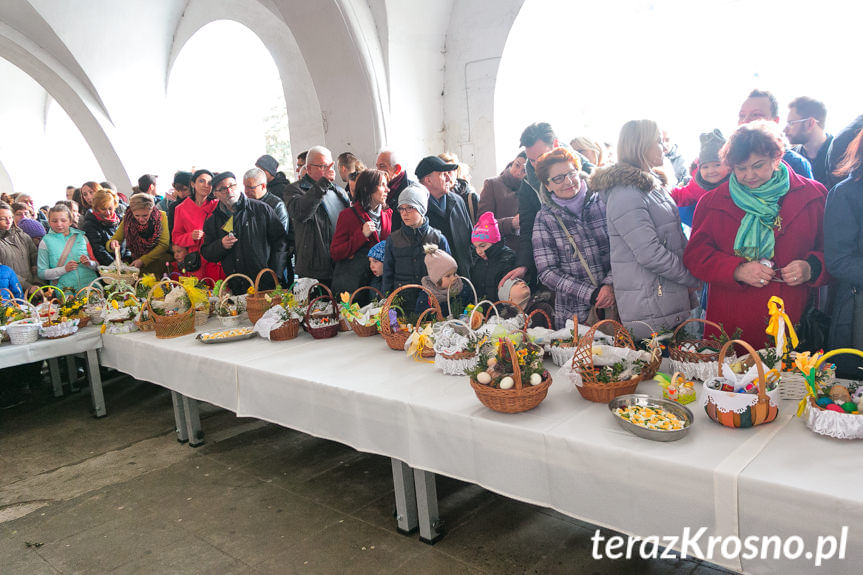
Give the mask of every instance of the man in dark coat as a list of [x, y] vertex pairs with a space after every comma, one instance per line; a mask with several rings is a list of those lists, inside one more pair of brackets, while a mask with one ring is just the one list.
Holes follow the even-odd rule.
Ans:
[[379, 152], [376, 161], [376, 169], [384, 171], [387, 175], [389, 190], [387, 197], [387, 205], [393, 210], [392, 223], [392, 232], [396, 230], [402, 226], [402, 220], [397, 208], [400, 193], [415, 182], [408, 178], [407, 173], [399, 162], [394, 151], [388, 149], [384, 149]]
[[[284, 202], [278, 198], [268, 190], [266, 171], [256, 167], [249, 170], [243, 175], [243, 184], [246, 197], [264, 202], [273, 209], [284, 228], [289, 237], [290, 222]], [[292, 253], [284, 252], [282, 256], [285, 275], [280, 277], [280, 281], [284, 287], [290, 286], [293, 281], [293, 268], [291, 260]]]
[[[213, 193], [220, 202], [218, 206], [204, 224], [204, 242], [201, 248], [201, 254], [208, 261], [221, 263], [225, 274], [241, 273], [253, 278], [264, 268], [273, 269], [278, 277], [284, 277], [283, 265], [286, 240], [285, 229], [272, 208], [263, 202], [245, 197], [232, 172], [222, 172], [215, 175], [212, 180]], [[239, 280], [229, 286], [234, 293], [244, 293], [248, 286], [241, 285], [244, 280]], [[262, 278], [260, 288], [266, 290], [275, 288], [271, 277], [266, 275]]]
[[323, 146], [315, 146], [307, 152], [306, 174], [296, 183], [289, 186], [285, 195], [285, 204], [293, 225], [296, 250], [296, 271], [299, 276], [313, 278], [329, 286], [332, 284], [334, 266], [330, 256], [330, 246], [340, 210], [350, 206], [350, 202], [344, 190], [333, 183], [335, 176], [335, 168], [331, 152]]
[[175, 211], [177, 206], [188, 197], [191, 191], [191, 185], [192, 173], [187, 171], [177, 171], [174, 175], [172, 185], [174, 192], [174, 198], [167, 203], [167, 213], [169, 229], [172, 233], [173, 229]]
[[422, 159], [415, 170], [416, 177], [429, 191], [428, 211], [427, 216], [431, 226], [441, 231], [447, 239], [452, 254], [458, 265], [458, 274], [470, 280], [472, 223], [464, 202], [457, 194], [450, 191], [454, 180], [447, 177], [445, 173], [458, 169], [458, 164], [449, 164], [436, 156], [428, 156]]

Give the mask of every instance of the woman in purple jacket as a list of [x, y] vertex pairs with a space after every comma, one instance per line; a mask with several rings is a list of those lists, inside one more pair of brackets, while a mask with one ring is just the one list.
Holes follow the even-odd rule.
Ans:
[[591, 193], [580, 173], [580, 160], [565, 148], [557, 148], [538, 158], [536, 169], [543, 206], [537, 216], [534, 226], [532, 240], [539, 281], [555, 292], [554, 324], [559, 329], [575, 314], [581, 322], [586, 322], [591, 309], [594, 305], [600, 310], [612, 307], [615, 302], [611, 271], [609, 242], [604, 202], [595, 194]]

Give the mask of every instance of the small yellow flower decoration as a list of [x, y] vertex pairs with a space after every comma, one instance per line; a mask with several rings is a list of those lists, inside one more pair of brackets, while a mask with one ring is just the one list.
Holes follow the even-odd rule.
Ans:
[[247, 289], [246, 293], [249, 295], [253, 295], [257, 292], [255, 292], [255, 288], [252, 286], [251, 286]]
[[342, 292], [340, 295], [341, 301], [346, 304], [350, 302], [350, 293], [346, 291], [347, 292]]
[[145, 274], [140, 280], [143, 285], [148, 288], [152, 288], [156, 283], [156, 278], [154, 274], [150, 273], [151, 274]]
[[116, 310], [119, 309], [119, 305], [117, 301], [116, 300], [112, 300], [111, 303], [112, 307]]
[[103, 323], [101, 326], [100, 331], [101, 335], [105, 333], [107, 328], [107, 324]]

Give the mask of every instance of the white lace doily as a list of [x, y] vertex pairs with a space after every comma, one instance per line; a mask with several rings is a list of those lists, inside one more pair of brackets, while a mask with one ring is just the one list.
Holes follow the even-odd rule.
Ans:
[[674, 372], [680, 371], [687, 380], [699, 379], [700, 381], [704, 381], [713, 377], [718, 373], [718, 361], [708, 362], [683, 362], [675, 360], [670, 360], [671, 367], [669, 371]]
[[863, 415], [857, 415], [845, 413], [841, 413], [829, 410], [822, 410], [816, 409], [807, 403], [807, 427], [814, 432], [823, 435], [839, 439], [859, 439], [863, 438]]
[[464, 359], [444, 359], [441, 354], [437, 353], [435, 357], [434, 364], [435, 367], [442, 370], [444, 374], [455, 376], [465, 376], [465, 370], [474, 368], [478, 360], [478, 356], [474, 356]]
[[[703, 407], [710, 403], [715, 404], [717, 410], [724, 413], [731, 412], [741, 414], [758, 403], [759, 397], [757, 393], [753, 394], [722, 391], [709, 388], [713, 380], [725, 381], [734, 386], [736, 380], [732, 377], [714, 377], [704, 381], [704, 391], [701, 402]], [[778, 401], [780, 397], [779, 387], [777, 386], [772, 390], [767, 392], [770, 406], [778, 408]], [[743, 380], [752, 381], [757, 377], [757, 371], [751, 379], [749, 372], [741, 375], [733, 374], [726, 363], [723, 367], [723, 373], [731, 375]]]

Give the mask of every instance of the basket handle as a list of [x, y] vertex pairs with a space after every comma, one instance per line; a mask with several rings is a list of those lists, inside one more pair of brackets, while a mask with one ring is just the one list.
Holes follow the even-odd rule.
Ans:
[[[471, 281], [467, 278], [463, 276], [457, 275], [456, 277], [467, 283], [470, 287], [472, 291], [474, 298], [474, 302], [475, 306], [478, 301], [477, 293], [474, 286]], [[452, 301], [452, 290], [447, 288], [447, 295], [448, 317], [452, 318], [453, 316], [451, 301]]]
[[[15, 297], [11, 290], [7, 288], [0, 288], [0, 299], [16, 300], [15, 299]], [[2, 292], [5, 292], [9, 294], [8, 298], [3, 298], [2, 296]]]
[[720, 331], [720, 333], [725, 333], [725, 330], [719, 325], [711, 321], [698, 318], [690, 318], [680, 324], [674, 331], [672, 335], [671, 341], [677, 341], [678, 332], [688, 324], [695, 322], [704, 324], [712, 327]]
[[335, 302], [331, 296], [326, 295], [322, 295], [316, 297], [310, 301], [304, 318], [304, 325], [308, 328], [310, 328], [310, 317], [313, 307], [314, 303], [321, 300], [329, 299], [332, 303], [333, 310], [332, 317], [338, 323], [338, 312], [336, 308]]
[[484, 299], [477, 302], [474, 308], [468, 316], [468, 321], [472, 323], [474, 315], [480, 313], [476, 310], [483, 304], [487, 303], [490, 307], [483, 318], [485, 322], [489, 317], [491, 310], [494, 310], [496, 317], [500, 320], [500, 315], [495, 303], [488, 299]]
[[[250, 277], [244, 274], [240, 273], [234, 273], [225, 278], [220, 285], [219, 292], [215, 295], [220, 299], [221, 299], [223, 291], [231, 278], [238, 277], [246, 279], [251, 287], [255, 288], [255, 292], [257, 293], [257, 289], [255, 287], [256, 284], [252, 281]], [[237, 293], [233, 295], [238, 295]]]
[[371, 286], [361, 286], [354, 291], [350, 296], [348, 303], [349, 307], [352, 303], [353, 304], [355, 296], [359, 293], [364, 290], [369, 290], [375, 292], [381, 300], [385, 299], [383, 293], [379, 290]]
[[518, 363], [517, 355], [513, 344], [510, 338], [503, 338], [513, 366], [513, 377], [516, 390], [522, 390], [522, 378], [521, 369]]
[[[56, 300], [60, 302], [61, 304], [65, 302], [66, 296], [64, 292], [58, 286], [46, 285], [45, 286], [41, 286], [32, 292], [27, 301], [32, 304], [36, 294], [40, 294], [44, 291], [45, 293], [42, 297], [44, 301]], [[59, 291], [62, 295], [62, 299], [59, 299], [55, 294]]]
[[[152, 313], [152, 307], [151, 302], [155, 289], [163, 284], [168, 285], [173, 285], [181, 287], [190, 298], [189, 293], [185, 286], [174, 280], [161, 280], [152, 287], [148, 293], [146, 301]], [[191, 305], [191, 297], [190, 300], [190, 306], [186, 311], [177, 315], [184, 317], [194, 313], [194, 306]]]
[[546, 312], [540, 308], [536, 308], [527, 315], [527, 319], [525, 325], [525, 330], [527, 330], [529, 326], [531, 320], [535, 314], [539, 314], [543, 316], [546, 320], [549, 329], [553, 329], [553, 324], [550, 318]]
[[268, 268], [262, 268], [258, 273], [255, 279], [253, 286], [256, 294], [260, 291], [259, 287], [260, 281], [264, 274], [268, 272], [271, 274], [275, 282], [275, 286], [278, 287], [279, 285], [279, 281], [278, 277], [272, 269]]
[[[89, 294], [89, 292], [97, 292], [100, 296], [104, 298], [104, 295], [102, 291], [90, 285], [89, 285], [80, 289], [75, 295], [76, 298], [82, 294]], [[86, 296], [89, 302], [89, 295]]]
[[636, 349], [630, 334], [621, 323], [610, 319], [606, 319], [594, 323], [581, 338], [577, 338], [577, 331], [574, 331], [574, 339], [577, 343], [571, 362], [571, 367], [574, 369], [582, 364], [586, 367], [589, 366], [592, 370], [594, 366], [592, 348], [595, 334], [600, 327], [606, 324], [613, 326], [615, 331], [614, 344], [617, 347], [627, 347], [631, 349]]
[[725, 359], [727, 352], [733, 345], [737, 344], [741, 346], [749, 353], [753, 360], [757, 370], [758, 374], [759, 401], [767, 401], [766, 388], [766, 377], [764, 367], [759, 355], [751, 345], [742, 340], [730, 340], [724, 344], [720, 350], [718, 359], [719, 371], [721, 377], [721, 369]]
[[121, 258], [120, 255], [120, 248], [118, 244], [114, 249], [115, 259], [115, 263], [116, 261], [118, 272], [120, 269]]
[[[416, 331], [420, 331], [423, 320], [427, 314], [436, 312], [436, 310], [432, 307], [424, 309], [418, 317], [415, 328]], [[437, 311], [437, 320], [442, 321], [445, 319], [441, 313]]]

